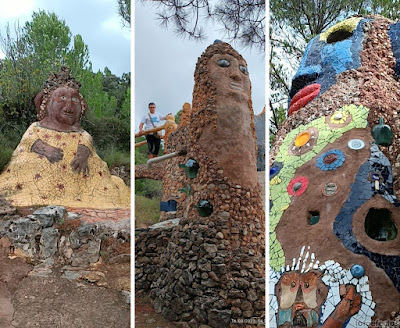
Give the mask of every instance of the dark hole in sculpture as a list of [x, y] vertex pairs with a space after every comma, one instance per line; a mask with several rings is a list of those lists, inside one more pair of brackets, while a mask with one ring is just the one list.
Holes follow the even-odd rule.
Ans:
[[381, 209], [371, 208], [368, 212], [366, 217], [364, 226], [366, 232], [369, 237], [375, 240], [382, 241], [394, 240], [397, 235], [397, 229], [391, 217], [391, 212], [386, 209]]
[[201, 217], [207, 217], [211, 215], [213, 211], [213, 207], [211, 203], [207, 200], [202, 200], [196, 205], [193, 206], [196, 208], [197, 208], [198, 212]]
[[352, 32], [350, 32], [346, 30], [338, 30], [336, 31], [331, 33], [327, 38], [327, 43], [336, 43], [334, 42], [342, 41], [352, 36]]
[[320, 219], [320, 213], [317, 211], [310, 211], [308, 215], [308, 222], [310, 225], [314, 225], [318, 223]]
[[200, 167], [197, 161], [191, 158], [184, 164], [179, 164], [179, 167], [184, 169], [185, 174], [188, 178], [193, 179], [197, 177], [197, 174]]

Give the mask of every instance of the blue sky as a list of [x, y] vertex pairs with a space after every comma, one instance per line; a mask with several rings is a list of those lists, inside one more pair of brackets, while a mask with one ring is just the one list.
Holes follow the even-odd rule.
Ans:
[[[135, 39], [135, 117], [133, 130], [137, 133], [140, 119], [148, 113], [148, 102], [155, 102], [157, 106], [157, 111], [164, 115], [170, 112], [176, 114], [185, 102], [191, 103], [194, 82], [193, 77], [197, 59], [208, 46], [216, 39], [225, 40], [221, 27], [208, 24], [206, 29], [207, 37], [203, 42], [197, 42], [177, 37], [172, 30], [160, 27], [156, 19], [154, 6], [145, 5], [136, 0], [135, 5], [135, 25], [134, 29]], [[253, 107], [255, 114], [260, 113], [265, 105], [265, 58], [255, 49], [251, 51], [238, 48], [232, 45], [247, 61], [252, 87], [252, 93]]]

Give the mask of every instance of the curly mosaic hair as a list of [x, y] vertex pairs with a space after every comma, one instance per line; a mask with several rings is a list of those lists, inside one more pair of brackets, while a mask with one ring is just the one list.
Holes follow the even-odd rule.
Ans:
[[[75, 89], [79, 91], [81, 85], [75, 78], [70, 75], [70, 69], [63, 65], [58, 73], [51, 72], [47, 80], [43, 83], [42, 87], [42, 91], [37, 94], [34, 100], [34, 103], [37, 110], [37, 117], [39, 121], [44, 119], [47, 114], [46, 106], [47, 108], [47, 103], [50, 98], [53, 91], [60, 87], [69, 87]], [[82, 110], [80, 120], [84, 116], [87, 110], [87, 104], [80, 92], [79, 94]]]

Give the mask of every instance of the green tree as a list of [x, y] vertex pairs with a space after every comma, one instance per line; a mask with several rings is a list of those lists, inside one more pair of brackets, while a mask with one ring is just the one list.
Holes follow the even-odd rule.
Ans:
[[122, 103], [121, 108], [119, 115], [120, 118], [129, 122], [130, 122], [131, 104], [131, 90], [129, 86], [126, 90], [125, 95], [125, 97]]
[[178, 124], [180, 119], [181, 113], [182, 115], [183, 110], [179, 110], [174, 117], [175, 117], [175, 123]]
[[6, 32], [1, 34], [1, 47], [6, 56], [1, 66], [0, 73], [0, 89], [2, 90], [1, 109], [3, 121], [12, 124], [16, 122], [26, 126], [35, 119], [35, 111], [32, 100], [51, 71], [58, 71], [61, 65], [67, 65], [78, 75], [90, 66], [88, 49], [79, 35], [74, 37], [74, 42], [71, 46], [71, 33], [64, 20], [60, 20], [54, 13], [48, 13], [44, 11], [32, 13], [32, 20], [25, 23], [23, 27], [15, 26], [15, 37], [11, 37], [10, 26], [6, 26]]
[[103, 75], [103, 90], [109, 94], [110, 96], [114, 96], [116, 98], [117, 102], [117, 107], [120, 108], [126, 96], [126, 91], [130, 84], [129, 82], [127, 85], [126, 81], [127, 75], [126, 75], [121, 78], [118, 77], [111, 72], [108, 68], [109, 67], [105, 67]]
[[129, 0], [118, 0], [118, 12], [122, 19], [123, 19], [123, 23], [130, 27], [131, 25], [131, 1]]

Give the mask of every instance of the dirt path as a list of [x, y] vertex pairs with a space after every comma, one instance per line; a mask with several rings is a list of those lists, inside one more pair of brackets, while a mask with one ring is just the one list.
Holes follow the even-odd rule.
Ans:
[[135, 296], [135, 328], [174, 328], [179, 326], [165, 319], [162, 314], [156, 313], [149, 297], [150, 296], [144, 295], [146, 296]]
[[[114, 288], [101, 287], [87, 279], [75, 276], [68, 279], [65, 274], [66, 270], [55, 267], [38, 269], [19, 258], [9, 259], [7, 248], [0, 246], [0, 327], [5, 328], [85, 328], [112, 327], [125, 328], [130, 327], [130, 306], [121, 292]], [[114, 279], [118, 281], [123, 281], [122, 276], [129, 276], [129, 264], [116, 265], [116, 271], [109, 266], [103, 266], [104, 273], [101, 273], [100, 268], [96, 268], [97, 274], [104, 278], [102, 282], [103, 286], [111, 287], [112, 283], [108, 283], [107, 279]]]

